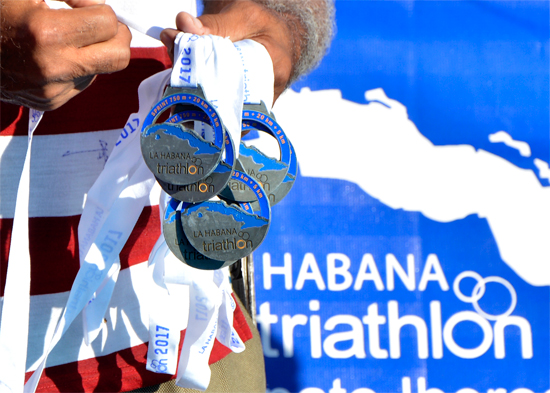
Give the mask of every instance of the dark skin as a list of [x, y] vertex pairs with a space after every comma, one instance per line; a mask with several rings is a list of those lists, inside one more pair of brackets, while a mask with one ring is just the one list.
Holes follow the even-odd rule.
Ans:
[[131, 34], [126, 26], [117, 22], [115, 14], [110, 7], [102, 4], [104, 0], [78, 0], [66, 1], [69, 5], [76, 8], [69, 10], [51, 10], [42, 0], [1, 0], [1, 78], [2, 100], [42, 110], [52, 110], [59, 107], [86, 88], [93, 80], [96, 74], [109, 73], [124, 69], [129, 64]]
[[[115, 72], [124, 69], [129, 64], [131, 34], [126, 26], [118, 22], [111, 8], [103, 4], [104, 0], [66, 0], [73, 10], [52, 10], [41, 0], [1, 0], [1, 44], [0, 48], [2, 100], [42, 110], [52, 110], [61, 106], [88, 86], [98, 74]], [[176, 18], [177, 30], [167, 29], [160, 36], [170, 52], [173, 46], [173, 40], [179, 31], [202, 35], [211, 34], [230, 37], [232, 41], [253, 39], [265, 46], [274, 63], [275, 82], [274, 89], [276, 99], [287, 86], [295, 61], [298, 56], [292, 30], [282, 18], [254, 2], [247, 0], [206, 0], [204, 14], [197, 19], [186, 13], [179, 13]]]
[[288, 85], [293, 66], [299, 56], [299, 45], [292, 44], [299, 38], [293, 36], [292, 30], [288, 27], [287, 22], [277, 15], [258, 4], [248, 0], [213, 0], [205, 2], [205, 12], [202, 16], [195, 18], [189, 14], [185, 13], [178, 14], [176, 21], [177, 30], [165, 29], [161, 35], [161, 39], [171, 54], [173, 50], [173, 42], [179, 31], [200, 35], [211, 34], [229, 38], [234, 42], [246, 39], [252, 39], [262, 44], [267, 50], [273, 62], [275, 80], [274, 87], [274, 99], [276, 100]]

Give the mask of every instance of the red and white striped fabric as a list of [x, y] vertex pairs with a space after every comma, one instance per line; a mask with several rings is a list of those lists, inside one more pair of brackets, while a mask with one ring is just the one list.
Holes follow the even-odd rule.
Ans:
[[[79, 267], [77, 229], [85, 195], [103, 169], [105, 162], [121, 133], [129, 114], [138, 111], [137, 87], [143, 79], [171, 65], [164, 47], [153, 48], [133, 48], [130, 66], [125, 70], [115, 74], [99, 76], [92, 86], [58, 110], [45, 113], [35, 135], [32, 149], [29, 212], [29, 230], [31, 265], [31, 304], [27, 369], [27, 379], [36, 367], [36, 361], [41, 356], [66, 303], [68, 294]], [[160, 190], [156, 189], [142, 213], [130, 237], [120, 255], [121, 270], [101, 335], [89, 347], [84, 344], [82, 325], [78, 319], [50, 354], [47, 367], [39, 384], [38, 391], [48, 392], [61, 391], [125, 391], [166, 381], [174, 376], [153, 373], [146, 370], [149, 317], [146, 308], [148, 293], [147, 257], [160, 234], [158, 195]], [[18, 181], [22, 168], [27, 144], [28, 109], [1, 103], [0, 156], [0, 295], [3, 297]], [[234, 326], [244, 342], [252, 337], [241, 310], [236, 308]], [[217, 362], [231, 351], [216, 341], [209, 363]]]

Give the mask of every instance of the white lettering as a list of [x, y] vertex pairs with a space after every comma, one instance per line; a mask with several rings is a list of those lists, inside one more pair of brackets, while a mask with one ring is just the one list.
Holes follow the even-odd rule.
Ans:
[[341, 380], [340, 378], [336, 378], [338, 379], [333, 380], [333, 384], [331, 390], [330, 388], [329, 393], [347, 393], [347, 390], [342, 388], [341, 384]]
[[[338, 324], [347, 324], [351, 326], [351, 331], [333, 333], [324, 340], [323, 347], [324, 351], [329, 357], [339, 359], [346, 359], [354, 356], [361, 359], [366, 357], [364, 341], [364, 335], [363, 326], [360, 319], [352, 315], [337, 315], [328, 319], [324, 326], [325, 330], [332, 331]], [[352, 343], [351, 348], [344, 350], [340, 350], [335, 347], [335, 344], [339, 342], [347, 341], [351, 339]]]
[[409, 291], [415, 291], [415, 274], [414, 257], [411, 253], [407, 255], [407, 272], [405, 272], [403, 268], [393, 254], [386, 254], [386, 274], [387, 286], [388, 290], [392, 291], [395, 289], [394, 276], [394, 271], [398, 275], [405, 286]]
[[298, 314], [293, 316], [287, 315], [283, 315], [282, 318], [283, 342], [283, 356], [289, 358], [294, 356], [294, 328], [298, 325], [306, 325], [308, 320], [307, 316], [302, 314]]
[[426, 323], [422, 318], [412, 315], [407, 315], [399, 318], [398, 303], [395, 301], [389, 301], [388, 306], [389, 339], [390, 357], [393, 358], [401, 358], [400, 332], [402, 327], [406, 325], [411, 325], [415, 327], [418, 347], [418, 357], [425, 360], [428, 356], [428, 336]]
[[292, 289], [292, 258], [290, 253], [284, 253], [284, 263], [282, 267], [278, 266], [271, 266], [271, 257], [269, 253], [264, 253], [262, 257], [263, 267], [263, 271], [264, 289], [268, 290], [272, 289], [272, 275], [278, 274], [282, 274], [284, 276], [285, 284], [285, 289], [290, 290]]
[[297, 290], [302, 290], [306, 280], [312, 280], [316, 282], [318, 290], [325, 290], [326, 286], [324, 282], [319, 268], [314, 256], [312, 253], [306, 253], [304, 257], [296, 283], [295, 288]]
[[[341, 291], [345, 290], [349, 288], [353, 282], [353, 277], [349, 271], [351, 265], [351, 261], [345, 254], [337, 253], [329, 253], [327, 256], [327, 261], [328, 289], [331, 291]], [[337, 284], [337, 276], [343, 277], [343, 282]], [[336, 262], [337, 260], [341, 262], [341, 266], [336, 267]]]
[[[354, 286], [354, 290], [359, 290], [362, 288], [363, 282], [369, 280], [373, 281], [377, 290], [380, 291], [384, 290], [384, 286], [380, 275], [374, 260], [372, 254], [364, 254], [359, 269]], [[371, 270], [368, 272], [369, 268]]]
[[[470, 311], [464, 311], [454, 314], [446, 323], [443, 330], [443, 336], [445, 344], [450, 351], [457, 356], [466, 359], [473, 359], [481, 356], [488, 350], [491, 345], [493, 337], [493, 332], [489, 322], [478, 314]], [[484, 336], [482, 342], [478, 347], [469, 349], [462, 348], [454, 341], [453, 334], [453, 330], [457, 324], [464, 321], [470, 321], [478, 324], [483, 331]]]
[[378, 303], [373, 303], [368, 307], [367, 311], [367, 315], [362, 318], [363, 323], [368, 326], [369, 346], [369, 350], [372, 357], [379, 359], [384, 359], [388, 358], [388, 351], [380, 348], [380, 340], [379, 327], [387, 322], [385, 316], [378, 315]]
[[372, 390], [368, 388], [360, 388], [355, 390], [351, 393], [377, 393]]
[[[422, 274], [418, 288], [421, 291], [425, 291], [428, 281], [437, 281], [443, 291], [449, 291], [449, 286], [438, 258], [436, 254], [429, 254], [426, 261]], [[432, 268], [435, 272], [431, 273]]]
[[432, 339], [432, 355], [434, 359], [441, 359], [443, 356], [443, 349], [442, 328], [441, 305], [439, 301], [431, 301], [430, 304], [430, 316]]
[[418, 393], [446, 393], [441, 390], [436, 388], [434, 388], [426, 389], [426, 380], [424, 377], [420, 377], [417, 379], [417, 383]]
[[412, 393], [411, 386], [411, 381], [409, 377], [405, 377], [403, 378], [402, 379], [402, 393]]
[[264, 354], [266, 357], [275, 358], [279, 356], [279, 351], [271, 347], [271, 325], [277, 323], [278, 319], [277, 315], [271, 314], [269, 302], [264, 302], [259, 308], [259, 313], [256, 318], [257, 322], [260, 326], [262, 345]]
[[521, 342], [522, 358], [529, 359], [533, 357], [533, 352], [532, 333], [530, 324], [525, 318], [517, 316], [510, 316], [503, 318], [498, 318], [494, 326], [494, 338], [495, 358], [502, 359], [505, 357], [505, 352], [504, 331], [505, 327], [512, 325], [519, 326], [521, 338]]
[[[321, 326], [320, 315], [311, 315], [309, 319], [310, 325], [311, 354], [311, 358], [320, 358], [322, 355], [322, 349]], [[311, 300], [309, 303], [309, 307], [310, 311], [320, 311], [320, 302], [317, 300]]]
[[325, 393], [322, 389], [311, 387], [309, 388], [307, 388], [300, 391], [300, 393]]

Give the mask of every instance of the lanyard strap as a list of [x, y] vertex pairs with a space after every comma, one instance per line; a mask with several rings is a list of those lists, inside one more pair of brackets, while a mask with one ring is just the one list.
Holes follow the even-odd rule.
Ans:
[[[135, 133], [120, 141], [116, 146], [106, 164], [105, 168], [88, 193], [85, 206], [79, 225], [79, 245], [81, 265], [70, 292], [67, 304], [54, 332], [52, 340], [47, 344], [45, 352], [39, 360], [39, 365], [25, 386], [24, 392], [34, 392], [44, 369], [48, 355], [80, 312], [87, 306], [87, 321], [92, 316], [103, 318], [108, 301], [101, 293], [110, 291], [117, 274], [118, 256], [133, 228], [145, 204], [148, 200], [150, 191], [154, 184], [154, 179], [141, 159], [139, 148], [139, 139]], [[129, 123], [134, 123], [135, 118], [141, 123], [150, 108], [162, 94], [162, 85], [166, 83], [167, 72], [154, 75], [142, 83], [138, 91], [140, 106], [139, 112], [130, 116]], [[85, 329], [89, 334], [97, 322]], [[88, 337], [89, 342], [95, 337]]]
[[18, 186], [8, 262], [8, 266], [2, 311], [0, 331], [0, 391], [4, 392], [18, 392], [24, 384], [26, 365], [28, 341], [30, 301], [30, 270], [29, 233], [28, 229], [29, 217], [30, 169], [33, 135], [44, 113], [30, 108], [29, 112], [28, 135], [28, 145], [20, 181]]
[[[51, 340], [39, 362], [39, 366], [25, 386], [24, 392], [34, 392], [46, 363], [48, 354], [58, 342], [79, 313], [83, 310], [86, 343], [93, 341], [100, 330], [100, 323], [108, 306], [120, 267], [118, 256], [130, 234], [149, 196], [154, 180], [142, 161], [136, 132], [119, 140], [104, 170], [89, 192], [79, 227], [79, 240], [81, 267], [73, 284], [66, 307]], [[10, 248], [8, 275], [2, 312], [2, 324], [0, 328], [0, 347], [5, 355], [0, 359], [1, 391], [19, 391], [24, 381], [28, 335], [28, 321], [30, 298], [30, 259], [28, 245], [28, 207], [30, 172], [30, 153], [33, 133], [41, 117], [41, 112], [31, 111], [29, 123], [29, 144], [18, 191], [11, 243], [18, 246]], [[206, 389], [210, 378], [208, 359], [213, 345], [214, 337], [236, 352], [244, 350], [244, 345], [232, 326], [233, 312], [236, 306], [231, 296], [227, 272], [187, 272], [190, 295], [190, 316], [197, 320], [190, 324], [180, 359], [177, 381], [178, 385]], [[229, 39], [208, 36], [190, 40], [191, 35], [180, 34], [180, 47], [178, 59], [196, 42], [204, 42], [201, 49], [205, 59], [204, 78], [197, 77], [209, 99], [215, 103], [233, 139], [239, 142], [243, 101], [234, 97], [243, 97], [245, 86], [242, 79], [234, 77], [242, 74], [240, 67], [227, 67], [239, 59]], [[148, 110], [161, 97], [168, 75], [165, 71], [152, 77], [140, 84], [140, 111], [129, 118], [130, 128], [139, 128]], [[157, 347], [163, 347], [166, 333], [155, 324], [154, 331]], [[152, 259], [168, 260], [173, 257], [162, 245], [157, 248], [158, 256]], [[166, 264], [159, 264], [159, 269], [164, 270], [163, 278], [167, 278]], [[206, 312], [205, 318], [197, 319], [198, 311]], [[163, 364], [158, 362], [158, 370], [163, 369]], [[23, 313], [25, 321], [20, 320]]]
[[[150, 310], [150, 324], [147, 369], [153, 372], [175, 374], [177, 368], [176, 384], [183, 387], [205, 390], [208, 386], [210, 379], [209, 357], [216, 337], [229, 348], [237, 352], [244, 350], [244, 345], [233, 328], [234, 301], [231, 297], [227, 269], [214, 272], [194, 269], [178, 261], [170, 251], [161, 235], [149, 259], [154, 271], [154, 291], [160, 295], [151, 299]], [[175, 40], [175, 60], [171, 80], [171, 87], [192, 88], [202, 87], [208, 101], [214, 105], [233, 140], [240, 141], [243, 100], [243, 71], [237, 52], [230, 40], [212, 36], [202, 36], [180, 33]], [[182, 312], [182, 308], [169, 307], [169, 289], [171, 285], [187, 286], [189, 293], [189, 304], [185, 311], [190, 316], [181, 353], [177, 362], [177, 350], [179, 343], [179, 335], [174, 329], [173, 313]], [[162, 212], [170, 199], [163, 192], [159, 206]]]
[[270, 56], [265, 47], [261, 44], [252, 40], [245, 40], [234, 43], [243, 66], [244, 74], [244, 104], [260, 104], [263, 100], [269, 111], [273, 105], [274, 89], [274, 81], [273, 64]]
[[172, 87], [189, 87], [193, 88], [201, 86], [208, 100], [216, 109], [232, 139], [235, 146], [239, 146], [241, 137], [241, 130], [244, 86], [242, 66], [237, 52], [233, 44], [229, 39], [216, 36], [202, 36], [180, 33], [174, 43], [174, 66], [170, 82]]
[[[165, 271], [164, 282], [177, 282], [189, 285], [189, 321], [180, 357], [176, 380], [177, 385], [183, 387], [204, 390], [208, 387], [211, 373], [208, 363], [215, 338], [228, 348], [237, 353], [244, 351], [245, 346], [233, 326], [233, 314], [236, 307], [228, 277], [228, 269], [213, 271], [197, 271], [182, 263], [172, 264], [167, 262], [174, 257], [169, 251], [164, 265]], [[243, 99], [238, 101], [234, 98], [238, 94], [227, 94], [228, 104], [218, 106], [223, 122], [229, 126], [235, 123], [239, 144], [242, 118], [242, 107], [245, 100], [252, 103], [263, 101], [271, 107], [273, 99], [273, 67], [267, 50], [261, 45], [253, 41], [248, 40], [233, 45], [238, 55], [238, 62], [243, 65], [240, 73]], [[208, 82], [213, 82], [205, 92], [208, 96], [212, 90], [216, 98], [223, 95], [222, 87], [227, 85], [227, 78], [221, 75], [216, 78], [209, 79]], [[180, 37], [178, 48], [179, 59], [187, 57], [195, 49], [188, 46], [193, 40]], [[182, 73], [177, 67], [185, 62], [179, 60], [172, 75], [172, 83], [176, 83]], [[225, 120], [231, 117], [223, 110], [231, 107], [233, 117], [239, 119], [234, 123], [229, 123]], [[217, 63], [217, 70], [224, 64], [222, 68], [227, 69], [227, 62]], [[169, 267], [175, 268], [180, 273], [167, 271]], [[187, 274], [182, 272], [189, 269]]]

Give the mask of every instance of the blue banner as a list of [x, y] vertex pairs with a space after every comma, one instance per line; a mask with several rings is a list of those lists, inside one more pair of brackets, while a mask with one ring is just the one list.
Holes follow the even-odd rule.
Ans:
[[273, 110], [295, 148], [300, 172], [290, 195], [273, 208], [273, 220], [267, 239], [254, 254], [258, 320], [266, 361], [268, 388], [271, 393], [370, 393], [377, 392], [430, 393], [453, 392], [522, 393], [550, 391], [550, 262], [549, 3], [545, 1], [336, 1], [337, 34], [330, 51], [319, 68], [280, 98]]

